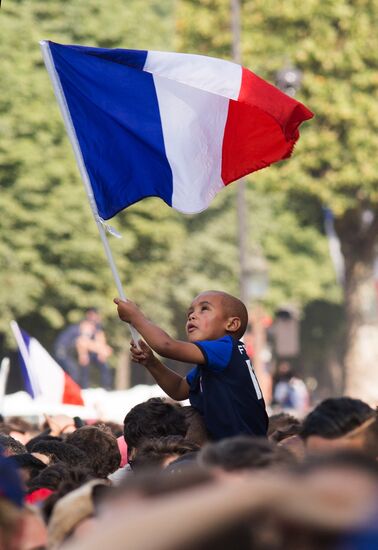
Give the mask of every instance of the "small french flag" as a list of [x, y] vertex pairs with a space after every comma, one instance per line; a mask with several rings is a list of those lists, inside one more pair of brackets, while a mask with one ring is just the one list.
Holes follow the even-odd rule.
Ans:
[[19, 349], [21, 368], [24, 379], [25, 387], [26, 391], [34, 398], [40, 397], [51, 403], [60, 403], [74, 405], [84, 405], [80, 387], [74, 381], [57, 363], [40, 343], [35, 338], [30, 336], [27, 332], [21, 329], [16, 321], [11, 321], [11, 327]]
[[289, 156], [299, 136], [298, 126], [313, 115], [305, 106], [282, 92], [250, 71], [232, 62], [198, 55], [165, 52], [99, 48], [59, 44], [43, 40], [41, 45], [47, 67], [52, 71], [59, 95], [63, 100], [62, 110], [75, 141], [74, 149], [79, 150], [89, 178], [98, 212], [103, 219], [108, 219], [124, 208], [146, 197], [156, 196], [183, 213], [195, 213], [206, 209], [217, 193], [232, 181]]

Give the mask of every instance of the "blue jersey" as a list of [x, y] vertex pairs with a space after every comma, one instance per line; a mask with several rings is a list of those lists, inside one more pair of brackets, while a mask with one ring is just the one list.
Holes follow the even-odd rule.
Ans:
[[267, 431], [268, 421], [264, 400], [259, 385], [243, 343], [228, 335], [216, 340], [195, 342], [202, 352], [206, 361], [204, 365], [198, 365], [187, 374], [187, 381], [190, 387], [189, 397], [191, 404], [204, 418], [205, 425], [212, 439], [217, 440], [242, 434], [265, 436]]

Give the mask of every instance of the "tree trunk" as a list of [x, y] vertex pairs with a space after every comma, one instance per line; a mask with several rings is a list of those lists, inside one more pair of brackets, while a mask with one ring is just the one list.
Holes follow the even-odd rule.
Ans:
[[378, 217], [377, 212], [368, 225], [364, 222], [360, 212], [354, 211], [349, 211], [337, 222], [336, 226], [340, 239], [345, 261], [345, 285], [344, 289], [347, 329], [346, 348], [344, 362], [345, 379], [344, 384], [344, 394], [353, 397], [359, 398], [373, 405], [378, 403], [378, 306], [377, 291], [374, 279], [373, 266], [377, 251]]

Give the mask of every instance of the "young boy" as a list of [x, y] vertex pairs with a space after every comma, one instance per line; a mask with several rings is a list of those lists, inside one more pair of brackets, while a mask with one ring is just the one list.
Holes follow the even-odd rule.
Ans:
[[139, 348], [132, 342], [131, 349], [133, 360], [144, 365], [155, 379], [158, 384], [171, 398], [179, 401], [189, 398], [192, 406], [203, 416], [205, 425], [212, 439], [216, 440], [241, 434], [266, 435], [268, 419], [262, 394], [249, 358], [240, 339], [247, 328], [248, 314], [245, 306], [240, 300], [226, 293], [218, 291], [206, 291], [196, 297], [188, 310], [186, 328], [188, 342], [173, 339], [164, 331], [146, 318], [137, 306], [130, 301], [114, 300], [118, 307], [119, 317], [126, 322], [131, 323], [155, 352], [164, 357], [197, 365], [184, 378], [169, 369], [154, 356], [151, 350], [143, 341], [139, 341]]

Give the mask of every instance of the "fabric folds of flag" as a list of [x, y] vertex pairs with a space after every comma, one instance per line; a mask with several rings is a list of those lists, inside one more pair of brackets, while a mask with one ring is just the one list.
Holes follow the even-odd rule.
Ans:
[[99, 214], [104, 219], [108, 219], [124, 208], [148, 196], [156, 196], [183, 213], [194, 213], [204, 210], [219, 191], [234, 180], [290, 156], [299, 135], [298, 126], [313, 115], [304, 105], [293, 99], [245, 68], [231, 62], [199, 55], [119, 49], [107, 49], [42, 42], [42, 48], [47, 48], [77, 142], [91, 185]]
[[19, 349], [20, 363], [26, 391], [34, 398], [41, 397], [52, 403], [60, 403], [74, 405], [84, 405], [80, 387], [76, 383], [60, 366], [37, 340], [19, 327], [15, 321], [12, 321], [11, 326], [14, 335]]

